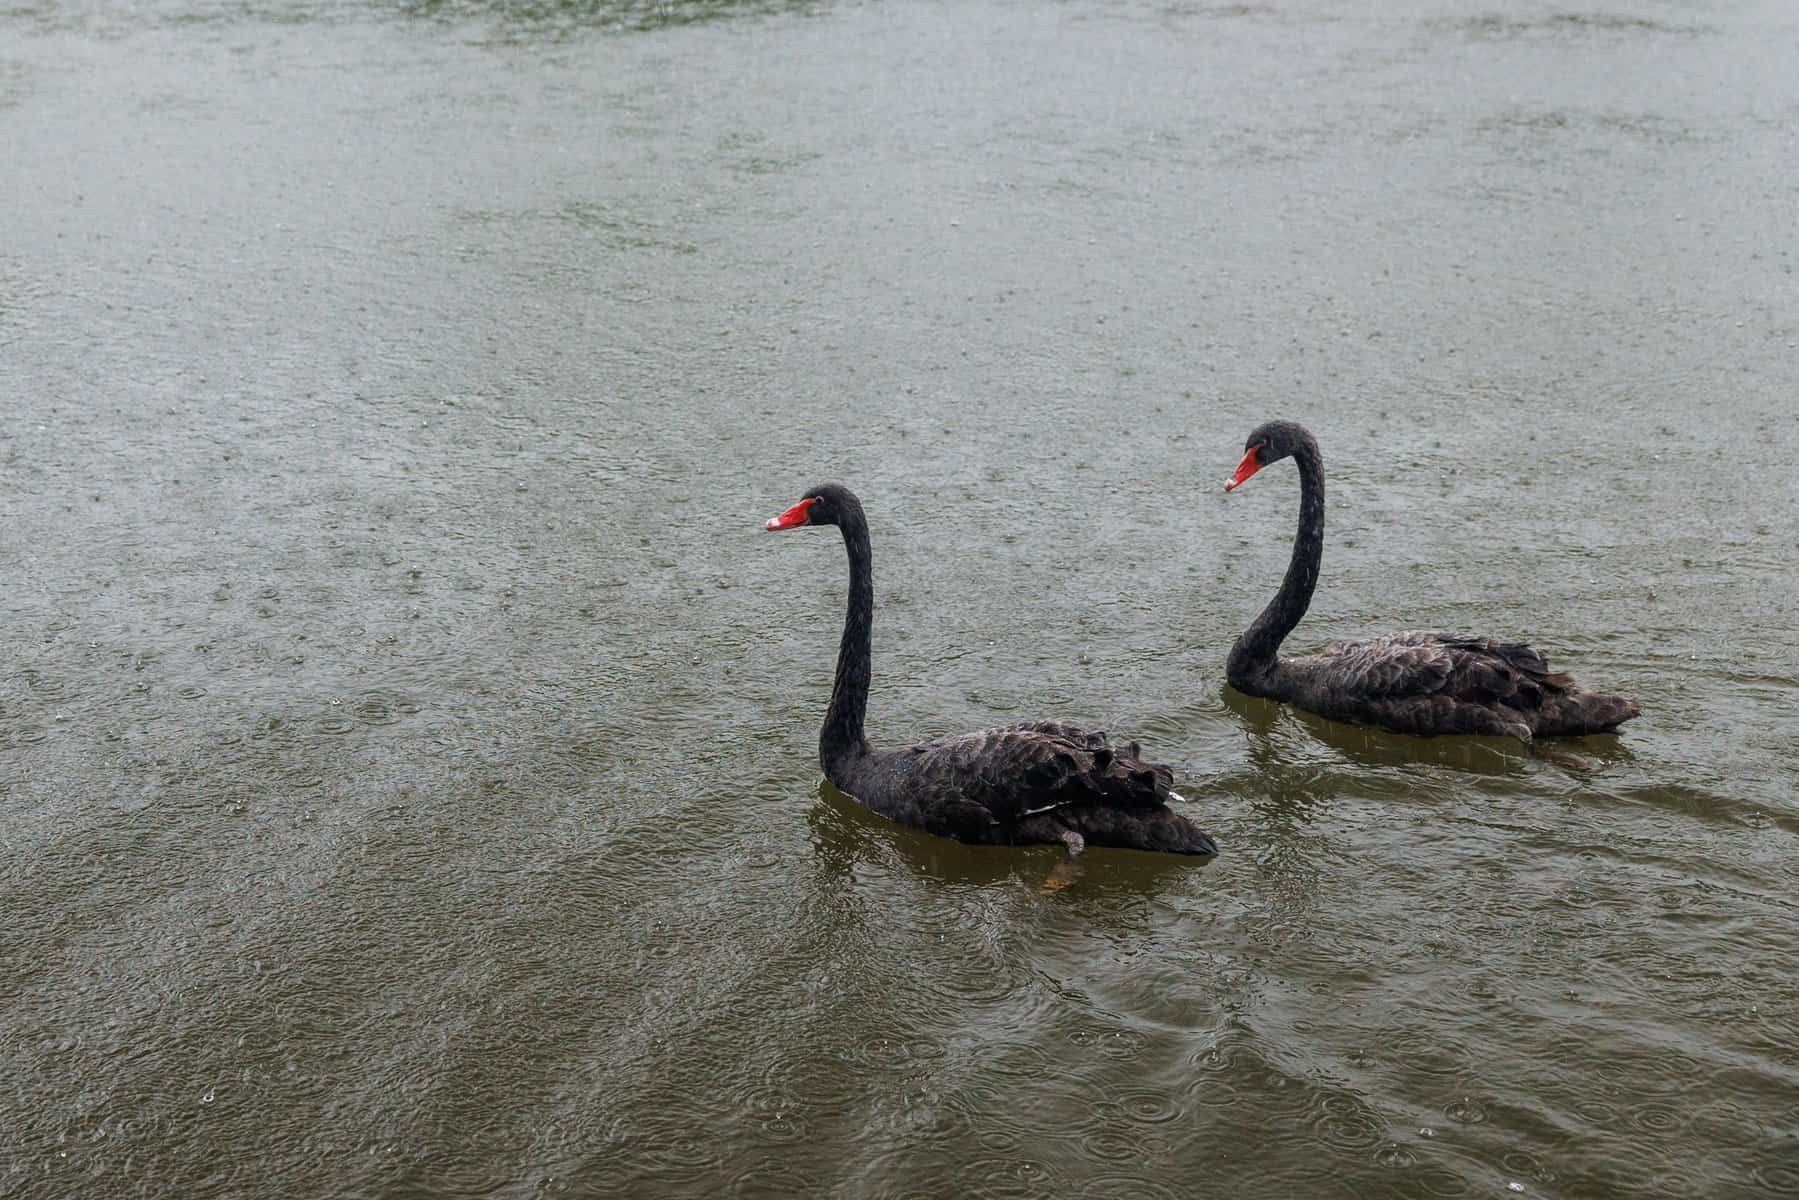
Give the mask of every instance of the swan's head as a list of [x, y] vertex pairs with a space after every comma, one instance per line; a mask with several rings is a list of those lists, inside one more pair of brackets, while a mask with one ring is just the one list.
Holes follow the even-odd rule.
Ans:
[[860, 504], [854, 494], [840, 484], [831, 483], [819, 486], [808, 491], [798, 502], [764, 524], [767, 531], [776, 531], [811, 525], [840, 525], [848, 515], [861, 513]]
[[1292, 455], [1303, 445], [1312, 440], [1308, 432], [1296, 423], [1284, 421], [1270, 421], [1253, 430], [1246, 441], [1244, 454], [1233, 473], [1223, 486], [1226, 492], [1233, 490], [1262, 468]]

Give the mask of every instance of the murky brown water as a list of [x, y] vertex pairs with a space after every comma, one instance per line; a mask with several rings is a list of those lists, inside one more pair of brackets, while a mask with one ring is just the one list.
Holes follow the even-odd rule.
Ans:
[[[1749, 1196], [1799, 1192], [1799, 584], [1798, 15], [1786, 3], [904, 3], [291, 5], [159, 0], [0, 7], [0, 663], [0, 1195]], [[1213, 863], [968, 849], [885, 824], [820, 785], [813, 753], [843, 604], [843, 552], [832, 536], [764, 537], [759, 523], [824, 478], [849, 481], [870, 509], [877, 561], [875, 733], [895, 739], [1052, 715], [1137, 734], [1169, 763], [1224, 851]], [[1332, 498], [1323, 585], [1293, 647], [1405, 627], [1528, 636], [1587, 682], [1639, 696], [1646, 713], [1621, 736], [1529, 750], [1489, 740], [1414, 741], [1335, 725], [1223, 691], [1223, 651], [1279, 581], [1298, 501], [1290, 467], [1220, 495], [1250, 426], [1277, 414], [1307, 421], [1325, 446]]]

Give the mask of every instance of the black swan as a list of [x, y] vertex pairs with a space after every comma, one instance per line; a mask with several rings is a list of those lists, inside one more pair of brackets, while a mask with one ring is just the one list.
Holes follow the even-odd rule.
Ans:
[[1551, 671], [1543, 655], [1528, 645], [1422, 631], [1406, 632], [1359, 642], [1331, 642], [1320, 655], [1280, 659], [1279, 645], [1305, 615], [1317, 581], [1322, 552], [1325, 505], [1322, 461], [1315, 438], [1300, 424], [1278, 421], [1263, 424], [1250, 433], [1243, 456], [1224, 488], [1229, 493], [1263, 467], [1290, 456], [1297, 462], [1301, 489], [1300, 516], [1291, 562], [1276, 596], [1232, 646], [1225, 669], [1229, 684], [1247, 694], [1292, 703], [1330, 718], [1412, 734], [1485, 734], [1529, 738], [1609, 732], [1641, 711], [1633, 700], [1579, 689], [1568, 674]]
[[1215, 840], [1170, 808], [1172, 773], [1168, 767], [1142, 762], [1136, 742], [1114, 747], [1103, 732], [1090, 733], [1053, 721], [1037, 721], [892, 749], [872, 748], [863, 732], [871, 676], [872, 554], [866, 517], [857, 496], [840, 484], [829, 484], [809, 490], [796, 504], [765, 523], [769, 532], [805, 526], [838, 525], [848, 553], [850, 570], [847, 610], [829, 708], [819, 737], [819, 759], [825, 775], [838, 788], [880, 816], [972, 844], [1063, 844], [1073, 856], [1087, 843], [1184, 854], [1215, 855]]

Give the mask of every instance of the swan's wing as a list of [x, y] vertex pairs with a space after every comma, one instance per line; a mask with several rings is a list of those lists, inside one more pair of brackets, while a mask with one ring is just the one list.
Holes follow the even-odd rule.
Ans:
[[1460, 638], [1449, 635], [1437, 635], [1456, 665], [1449, 684], [1452, 694], [1464, 701], [1497, 702], [1519, 710], [1534, 710], [1543, 707], [1547, 694], [1572, 690], [1575, 684], [1569, 675], [1551, 670], [1545, 656], [1528, 644], [1500, 642], [1494, 639]]
[[1528, 644], [1502, 642], [1495, 639], [1466, 637], [1449, 634], [1431, 635], [1453, 652], [1489, 659], [1503, 664], [1510, 669], [1552, 687], [1565, 688], [1571, 684], [1571, 679], [1565, 674], [1552, 671], [1544, 655]]
[[1352, 695], [1381, 699], [1428, 695], [1440, 691], [1453, 672], [1453, 663], [1446, 648], [1429, 634], [1404, 633], [1360, 641], [1336, 641], [1328, 645], [1319, 666], [1328, 665], [1332, 686]]
[[1142, 762], [1137, 743], [1114, 744], [1104, 733], [1090, 733], [1056, 722], [1045, 721], [988, 730], [917, 745], [906, 750], [906, 786], [925, 798], [927, 809], [950, 809], [963, 804], [976, 804], [997, 823], [1008, 824], [1036, 814], [1075, 804], [1103, 804], [1121, 807], [1147, 807], [1166, 804], [1173, 773], [1168, 767]]
[[1339, 684], [1353, 694], [1386, 699], [1443, 695], [1465, 703], [1500, 704], [1519, 709], [1540, 708], [1545, 690], [1557, 690], [1568, 685], [1568, 677], [1550, 672], [1544, 656], [1527, 645], [1441, 633], [1412, 631], [1358, 642], [1335, 642], [1327, 652]]

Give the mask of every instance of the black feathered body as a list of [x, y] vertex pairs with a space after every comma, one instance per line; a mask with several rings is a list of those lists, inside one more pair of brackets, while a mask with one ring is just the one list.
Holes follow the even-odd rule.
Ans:
[[863, 749], [820, 757], [825, 773], [837, 787], [883, 817], [972, 844], [1063, 843], [1065, 829], [1093, 844], [1190, 854], [1216, 853], [1215, 842], [1170, 808], [1172, 773], [1168, 767], [1143, 761], [1138, 743], [1114, 744], [1107, 735], [1051, 721], [1037, 721], [885, 750]]
[[1038, 721], [891, 749], [871, 747], [863, 730], [871, 674], [873, 598], [871, 545], [862, 506], [849, 490], [833, 483], [813, 490], [808, 522], [838, 524], [850, 559], [849, 594], [831, 701], [819, 738], [819, 760], [826, 775], [837, 788], [886, 818], [971, 844], [1091, 844], [1188, 854], [1216, 854], [1215, 842], [1188, 819], [1170, 810], [1170, 768], [1142, 761], [1137, 743], [1114, 744], [1104, 733], [1090, 733], [1054, 721]]
[[1442, 633], [1412, 631], [1361, 641], [1333, 641], [1318, 655], [1279, 659], [1271, 670], [1253, 671], [1231, 681], [1241, 692], [1290, 702], [1333, 719], [1417, 735], [1481, 734], [1522, 738], [1603, 732], [1638, 714], [1637, 704], [1619, 697], [1581, 690], [1567, 674], [1551, 671], [1544, 657], [1529, 645]]
[[1250, 435], [1251, 448], [1260, 440], [1270, 448], [1264, 464], [1292, 455], [1300, 473], [1301, 507], [1293, 554], [1279, 592], [1233, 646], [1226, 664], [1227, 681], [1244, 693], [1291, 703], [1333, 719], [1411, 734], [1487, 734], [1522, 738], [1609, 732], [1641, 711], [1626, 698], [1581, 690], [1567, 674], [1551, 671], [1543, 655], [1528, 645], [1452, 634], [1414, 631], [1354, 642], [1334, 641], [1320, 654], [1282, 659], [1278, 648], [1307, 611], [1321, 567], [1325, 504], [1322, 459], [1311, 433], [1291, 422], [1270, 422]]

